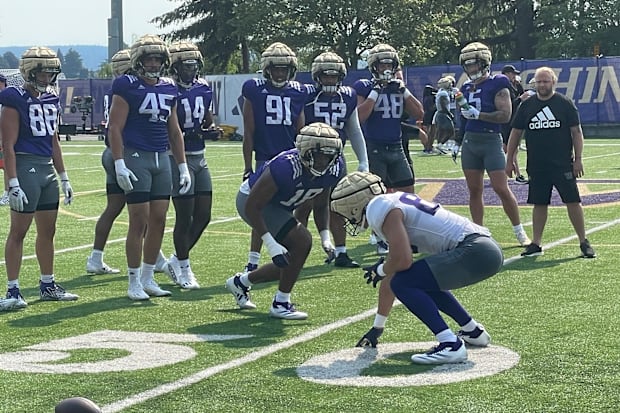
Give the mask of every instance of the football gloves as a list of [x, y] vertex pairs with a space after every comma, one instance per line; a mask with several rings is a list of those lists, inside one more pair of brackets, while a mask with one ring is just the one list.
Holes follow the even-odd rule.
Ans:
[[460, 146], [458, 145], [454, 145], [452, 149], [452, 159], [455, 164], [457, 163], [457, 160], [458, 154], [460, 150]]
[[356, 347], [369, 347], [376, 348], [377, 346], [379, 337], [380, 337], [385, 329], [373, 327], [357, 342]]
[[328, 264], [335, 260], [336, 257], [335, 252], [335, 248], [331, 241], [332, 240], [322, 241], [322, 247], [327, 256], [326, 260], [325, 258], [325, 263]]
[[67, 173], [64, 171], [60, 173], [59, 174], [61, 181], [61, 188], [63, 192], [64, 196], [64, 205], [70, 205], [73, 199], [73, 190], [68, 177]]
[[133, 186], [132, 181], [138, 181], [138, 179], [132, 171], [126, 167], [125, 163], [123, 159], [115, 160], [115, 170], [117, 182], [120, 188], [126, 192], [133, 191]]
[[179, 186], [180, 184], [179, 195], [183, 195], [187, 193], [191, 187], [191, 176], [188, 170], [187, 163], [178, 163], [179, 177]]
[[24, 204], [28, 204], [28, 200], [25, 193], [20, 187], [19, 182], [17, 178], [10, 178], [9, 181], [9, 191], [8, 189], [9, 197], [9, 204], [12, 210], [14, 210], [18, 212], [22, 212], [24, 208]]
[[248, 179], [253, 172], [254, 171], [250, 168], [251, 169], [246, 169], [243, 174], [242, 178], [242, 182]]
[[470, 105], [467, 109], [463, 108], [461, 108], [461, 115], [467, 119], [478, 119], [480, 115], [480, 111], [474, 107]]
[[[372, 283], [373, 287], [376, 288], [378, 283], [386, 276], [383, 270], [382, 264], [384, 263], [385, 259], [384, 257], [381, 257], [376, 263], [370, 266], [365, 267], [361, 268], [365, 271], [364, 276], [366, 280], [367, 285], [368, 284]], [[383, 272], [383, 275], [379, 274]]]

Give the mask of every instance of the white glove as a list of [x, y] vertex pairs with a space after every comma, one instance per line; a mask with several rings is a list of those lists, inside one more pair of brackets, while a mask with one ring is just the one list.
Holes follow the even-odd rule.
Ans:
[[115, 160], [115, 170], [117, 182], [120, 188], [127, 192], [133, 190], [133, 186], [132, 181], [138, 181], [138, 179], [132, 171], [126, 167], [125, 163], [123, 159]]
[[179, 182], [180, 185], [179, 194], [183, 195], [187, 193], [191, 187], [191, 178], [190, 174], [188, 170], [187, 163], [179, 163], [178, 168], [180, 177]]
[[360, 172], [369, 172], [369, 166], [367, 162], [360, 162], [357, 169]]
[[289, 254], [287, 249], [282, 245], [277, 242], [269, 232], [267, 232], [261, 236], [262, 239], [272, 259], [272, 262], [278, 267], [282, 268], [288, 266], [289, 262]]
[[67, 174], [66, 171], [64, 171], [58, 174], [61, 180], [61, 188], [64, 194], [64, 205], [70, 205], [73, 199], [73, 190], [71, 185]]
[[462, 108], [461, 111], [462, 116], [466, 118], [467, 119], [478, 119], [480, 114], [480, 111], [474, 107], [472, 106], [468, 106], [470, 107], [466, 109]]
[[9, 197], [10, 208], [18, 212], [22, 212], [24, 208], [24, 204], [28, 204], [28, 200], [25, 193], [21, 188], [19, 184], [18, 178], [10, 178], [9, 181], [9, 191], [8, 189]]
[[324, 263], [330, 264], [336, 257], [335, 252], [335, 248], [331, 241], [330, 236], [329, 230], [320, 230], [320, 235], [322, 243], [322, 247], [327, 256]]

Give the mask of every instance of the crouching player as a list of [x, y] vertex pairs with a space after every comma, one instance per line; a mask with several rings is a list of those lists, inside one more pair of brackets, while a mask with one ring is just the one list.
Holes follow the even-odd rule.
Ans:
[[[383, 278], [388, 280], [380, 285], [378, 310], [373, 328], [358, 342], [358, 346], [376, 346], [392, 306], [395, 296], [433, 332], [439, 344], [425, 353], [412, 355], [412, 361], [417, 364], [437, 364], [462, 362], [468, 359], [464, 342], [472, 345], [487, 346], [491, 338], [482, 325], [475, 321], [457, 300], [450, 290], [459, 288], [479, 282], [496, 274], [503, 266], [503, 256], [501, 248], [491, 237], [489, 230], [445, 209], [441, 205], [427, 201], [414, 194], [402, 192], [386, 194], [386, 188], [379, 177], [370, 173], [354, 172], [344, 177], [332, 191], [331, 209], [344, 217], [353, 233], [368, 224], [378, 237], [389, 244], [390, 248], [386, 259], [381, 258], [376, 264], [364, 268], [366, 281], [375, 287]], [[440, 315], [439, 311], [445, 313], [457, 322], [462, 329], [455, 334]], [[413, 262], [412, 256], [413, 251], [429, 254]]]

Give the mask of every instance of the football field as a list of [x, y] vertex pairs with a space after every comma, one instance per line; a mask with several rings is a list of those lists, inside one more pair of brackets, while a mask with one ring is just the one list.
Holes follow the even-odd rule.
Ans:
[[[105, 263], [122, 270], [120, 275], [86, 275], [85, 264], [92, 247], [95, 224], [105, 205], [105, 176], [99, 160], [104, 143], [78, 137], [60, 144], [75, 193], [74, 204], [60, 208], [57, 228], [55, 272], [58, 283], [81, 299], [64, 303], [38, 301], [39, 269], [34, 255], [35, 225], [25, 240], [20, 286], [29, 307], [19, 311], [0, 312], [0, 412], [51, 412], [59, 400], [79, 395], [94, 400], [106, 412], [355, 412], [617, 412], [620, 405], [620, 275], [620, 166], [620, 139], [586, 139], [583, 157], [586, 176], [579, 180], [588, 237], [599, 256], [595, 259], [580, 259], [579, 243], [562, 204], [551, 208], [543, 239], [544, 256], [523, 258], [509, 222], [489, 185], [485, 190], [485, 224], [504, 249], [505, 265], [500, 273], [484, 282], [455, 291], [455, 295], [492, 336], [492, 347], [470, 350], [468, 363], [436, 367], [413, 365], [409, 356], [433, 346], [434, 336], [403, 305], [394, 307], [377, 349], [354, 348], [355, 343], [372, 325], [378, 291], [365, 284], [362, 269], [340, 269], [326, 264], [314, 223], [310, 223], [315, 245], [291, 297], [294, 304], [310, 316], [306, 321], [278, 320], [267, 315], [277, 285], [260, 283], [251, 290], [257, 310], [239, 310], [232, 295], [223, 287], [227, 278], [245, 267], [251, 231], [236, 213], [235, 200], [243, 169], [241, 142], [207, 143], [206, 156], [214, 184], [212, 221], [191, 254], [192, 268], [201, 286], [200, 290], [180, 290], [163, 273], [155, 276], [162, 287], [173, 291], [172, 296], [137, 303], [128, 299], [124, 242], [128, 218], [125, 210], [114, 224], [105, 252]], [[416, 140], [411, 147], [416, 175], [416, 193], [468, 218], [467, 191], [460, 167], [448, 156], [421, 156], [422, 146]], [[378, 258], [365, 233], [347, 240], [349, 255], [366, 266]], [[520, 203], [522, 221], [531, 237], [531, 207], [525, 204], [527, 185], [510, 184]], [[174, 210], [171, 204], [162, 248], [167, 257], [173, 252], [172, 237]], [[9, 208], [1, 207], [0, 239], [6, 240], [9, 222]], [[346, 150], [349, 170], [356, 170], [355, 158], [349, 146]], [[520, 165], [525, 170], [525, 153], [520, 153]], [[265, 250], [261, 262], [270, 260]]]

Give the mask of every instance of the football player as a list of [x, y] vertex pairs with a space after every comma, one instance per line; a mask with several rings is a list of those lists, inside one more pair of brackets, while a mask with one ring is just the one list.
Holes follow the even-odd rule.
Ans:
[[521, 223], [517, 201], [507, 182], [507, 177], [505, 173], [506, 159], [502, 146], [501, 125], [511, 119], [512, 105], [509, 91], [510, 83], [507, 77], [501, 74], [491, 75], [490, 70], [492, 57], [490, 49], [480, 42], [474, 42], [465, 46], [460, 53], [460, 63], [470, 80], [462, 84], [461, 91], [467, 101], [467, 106], [461, 107], [461, 134], [463, 135], [461, 151], [461, 164], [469, 192], [469, 207], [473, 222], [483, 226], [484, 210], [483, 197], [485, 169], [493, 189], [500, 199], [504, 210], [510, 221], [519, 244], [523, 246], [531, 243]]
[[[328, 124], [338, 131], [344, 146], [348, 138], [358, 159], [358, 170], [368, 171], [368, 160], [364, 138], [359, 122], [357, 111], [357, 96], [355, 90], [342, 84], [347, 72], [345, 64], [342, 58], [333, 52], [325, 52], [318, 55], [312, 63], [311, 74], [315, 84], [309, 84], [305, 85], [308, 92], [307, 102], [305, 108], [305, 118], [307, 123], [322, 122]], [[344, 228], [344, 222], [341, 217], [335, 214], [330, 214], [329, 223], [329, 228], [319, 228], [323, 248], [328, 256], [326, 262], [334, 261], [335, 267], [356, 268], [360, 265], [348, 256], [346, 248], [346, 232]], [[307, 203], [297, 208], [295, 213], [297, 218], [303, 223], [307, 225], [311, 204]], [[330, 230], [334, 237], [335, 247], [332, 243], [329, 234]]]
[[[247, 81], [242, 85], [243, 107], [243, 118], [244, 130], [243, 135], [244, 181], [254, 170], [258, 170], [267, 161], [279, 153], [294, 147], [296, 135], [305, 124], [304, 115], [304, 107], [307, 95], [303, 85], [293, 80], [297, 70], [297, 59], [295, 53], [285, 44], [277, 42], [267, 47], [261, 57], [261, 66], [263, 79], [254, 78]], [[250, 250], [245, 270], [250, 271], [257, 268], [260, 258], [260, 252], [262, 245], [261, 236], [252, 230]], [[253, 153], [255, 165], [253, 165]]]
[[9, 178], [9, 198], [11, 210], [10, 227], [5, 246], [5, 258], [8, 281], [7, 299], [14, 299], [12, 308], [25, 308], [27, 304], [20, 291], [19, 278], [22, 260], [24, 239], [34, 218], [37, 227], [36, 244], [36, 254], [40, 271], [40, 299], [46, 301], [70, 301], [79, 299], [77, 295], [67, 292], [56, 282], [53, 269], [54, 257], [54, 237], [59, 204], [59, 185], [55, 170], [60, 178], [60, 186], [64, 194], [64, 205], [72, 203], [73, 191], [64, 164], [57, 133], [59, 110], [59, 100], [54, 87], [58, 75], [61, 71], [60, 61], [55, 52], [46, 47], [32, 47], [24, 52], [19, 63], [19, 69], [25, 83], [22, 87], [12, 86], [0, 92], [0, 104], [2, 108], [0, 118], [0, 132], [4, 154], [5, 172]]
[[278, 281], [279, 285], [269, 312], [272, 317], [295, 320], [307, 319], [307, 313], [299, 311], [290, 303], [291, 292], [311, 249], [312, 238], [307, 228], [294, 217], [293, 209], [310, 199], [315, 199], [315, 205], [323, 208], [323, 213], [317, 214], [318, 228], [327, 228], [329, 191], [343, 175], [344, 162], [341, 156], [342, 142], [338, 132], [325, 123], [313, 123], [304, 127], [297, 136], [295, 148], [281, 153], [264, 164], [243, 182], [237, 196], [237, 210], [241, 217], [260, 235], [272, 259], [272, 263], [266, 264], [251, 272], [238, 273], [226, 281], [226, 287], [234, 296], [239, 307], [243, 309], [253, 309], [257, 306], [251, 301], [249, 291], [253, 284], [271, 281]]
[[184, 194], [180, 194], [179, 175], [173, 168], [173, 185], [172, 196], [176, 217], [173, 235], [175, 251], [169, 259], [166, 271], [175, 283], [185, 289], [196, 289], [200, 287], [191, 268], [189, 257], [189, 252], [198, 241], [211, 219], [212, 199], [212, 178], [204, 155], [205, 139], [218, 139], [221, 131], [215, 126], [211, 112], [212, 90], [206, 81], [198, 77], [203, 65], [203, 56], [196, 45], [184, 41], [171, 44], [169, 48], [171, 56], [170, 74], [177, 84], [178, 92], [177, 117], [183, 134], [185, 154], [192, 181], [190, 189]]
[[[102, 154], [101, 161], [106, 174], [106, 206], [96, 223], [93, 249], [90, 255], [87, 259], [86, 268], [87, 273], [92, 274], [119, 274], [120, 270], [109, 266], [103, 261], [104, 249], [113, 224], [115, 220], [123, 209], [125, 205], [125, 195], [123, 189], [117, 184], [113, 157], [109, 145], [109, 140], [107, 131], [109, 120], [109, 110], [112, 98], [112, 90], [110, 90], [104, 96], [103, 102], [105, 126], [104, 137], [105, 148]], [[123, 49], [113, 55], [111, 59], [112, 70], [114, 78], [129, 73], [131, 68], [129, 49]]]
[[[432, 364], [459, 363], [467, 360], [467, 351], [463, 342], [478, 346], [487, 346], [490, 342], [490, 337], [483, 327], [471, 317], [450, 291], [479, 282], [496, 274], [503, 265], [502, 248], [491, 238], [489, 230], [445, 209], [441, 205], [427, 201], [414, 194], [403, 192], [386, 193], [386, 188], [379, 177], [370, 173], [354, 172], [343, 178], [335, 187], [331, 198], [330, 209], [343, 216], [354, 230], [367, 225], [382, 239], [389, 243], [390, 249], [385, 259], [381, 258], [376, 264], [364, 268], [366, 281], [376, 287], [379, 282], [385, 279], [380, 285], [380, 297], [390, 302], [390, 309], [395, 296], [433, 332], [439, 344], [425, 353], [412, 355], [411, 360], [417, 364]], [[383, 328], [374, 327], [356, 345], [376, 347]], [[456, 334], [452, 331], [438, 312], [445, 313], [457, 322], [462, 329]], [[422, 258], [413, 261], [412, 255], [414, 251], [427, 254]]]
[[171, 166], [167, 151], [169, 147], [178, 165], [180, 193], [185, 194], [191, 186], [191, 179], [186, 162], [182, 135], [179, 125], [176, 108], [178, 90], [173, 80], [162, 76], [170, 62], [170, 54], [166, 45], [158, 36], [146, 35], [139, 38], [131, 47], [130, 56], [132, 74], [117, 77], [112, 84], [113, 95], [109, 119], [109, 138], [115, 166], [116, 181], [125, 193], [129, 217], [129, 225], [126, 243], [126, 254], [129, 280], [128, 295], [131, 300], [145, 300], [152, 296], [170, 296], [170, 291], [161, 289], [154, 279], [155, 264], [161, 246], [172, 184]]

